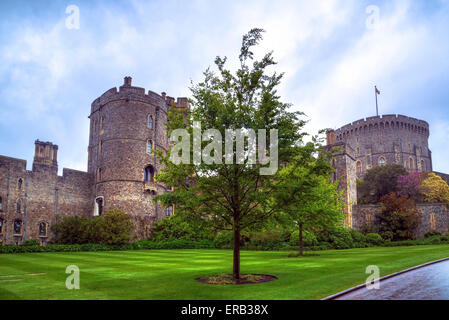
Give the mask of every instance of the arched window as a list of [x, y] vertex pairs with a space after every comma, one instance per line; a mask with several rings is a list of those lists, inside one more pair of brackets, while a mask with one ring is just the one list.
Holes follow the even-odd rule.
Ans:
[[424, 172], [426, 171], [425, 164], [424, 160], [421, 160], [421, 171]]
[[150, 140], [148, 140], [147, 145], [147, 151], [148, 153], [152, 153], [153, 146], [152, 145], [152, 141]]
[[2, 199], [0, 196], [0, 212], [3, 211], [3, 206]]
[[100, 196], [98, 197], [96, 197], [95, 202], [94, 212], [94, 216], [101, 216], [103, 212], [104, 204], [104, 197]]
[[17, 213], [20, 213], [21, 211], [21, 202], [20, 198], [17, 202]]
[[379, 166], [384, 166], [386, 163], [386, 161], [384, 157], [380, 157], [379, 160]]
[[14, 220], [13, 226], [13, 230], [15, 235], [21, 235], [22, 233], [22, 221], [19, 219], [15, 219], [17, 220]]
[[146, 167], [144, 173], [144, 182], [147, 183], [153, 183], [154, 181], [154, 170], [153, 166], [150, 165]]
[[149, 129], [153, 129], [153, 117], [150, 115], [149, 114], [148, 121], [148, 127]]
[[356, 174], [359, 175], [362, 173], [362, 165], [361, 161], [357, 161], [356, 166]]
[[0, 234], [4, 233], [3, 232], [4, 221], [3, 218], [0, 218]]
[[47, 230], [48, 224], [45, 222], [40, 222], [39, 225], [39, 236], [42, 237], [47, 237]]
[[22, 178], [19, 178], [17, 186], [18, 190], [21, 190], [22, 189], [22, 185], [23, 181]]
[[410, 157], [409, 160], [409, 167], [412, 171], [414, 168], [414, 162], [413, 158]]

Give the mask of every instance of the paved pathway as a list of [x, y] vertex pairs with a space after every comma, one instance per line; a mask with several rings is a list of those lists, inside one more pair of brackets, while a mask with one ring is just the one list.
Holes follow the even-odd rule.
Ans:
[[384, 280], [380, 281], [380, 289], [376, 289], [368, 290], [364, 287], [339, 297], [334, 300], [431, 300], [440, 299], [449, 300], [449, 261], [445, 261], [427, 266]]

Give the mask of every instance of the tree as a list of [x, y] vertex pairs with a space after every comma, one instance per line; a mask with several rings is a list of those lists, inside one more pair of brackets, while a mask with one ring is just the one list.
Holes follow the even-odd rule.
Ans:
[[425, 177], [425, 174], [418, 172], [411, 172], [407, 175], [403, 176], [397, 176], [397, 185], [398, 183], [397, 190], [399, 196], [403, 195], [407, 195], [409, 198], [413, 199], [418, 202], [421, 202], [422, 199], [421, 188], [422, 183]]
[[398, 188], [397, 178], [408, 174], [406, 170], [403, 166], [396, 164], [389, 164], [384, 166], [377, 166], [368, 170], [362, 180], [358, 182], [358, 188], [357, 192], [359, 197], [358, 202], [362, 204], [371, 203], [378, 203], [381, 197], [392, 192], [397, 192]]
[[382, 196], [381, 200], [382, 204], [382, 209], [381, 213], [376, 215], [376, 224], [378, 233], [385, 239], [394, 240], [404, 240], [413, 238], [415, 229], [416, 229], [420, 222], [420, 216], [413, 200], [409, 199], [407, 195], [398, 196], [393, 192], [389, 194]]
[[127, 243], [131, 240], [132, 224], [128, 215], [123, 211], [119, 209], [115, 208], [110, 209], [105, 211], [103, 216], [93, 219], [93, 222], [96, 222], [93, 229], [95, 233], [99, 236], [100, 240], [98, 242], [109, 245], [119, 245]]
[[[237, 152], [238, 144], [234, 149], [234, 137], [230, 140], [232, 144], [231, 150], [226, 149], [226, 138], [214, 144], [215, 138], [226, 137], [226, 129], [247, 134], [252, 130], [259, 133], [261, 129], [266, 129], [270, 136], [259, 136], [257, 144], [260, 148], [262, 142], [270, 146], [269, 157], [275, 158], [276, 142], [273, 138], [277, 129], [277, 162], [287, 163], [297, 156], [300, 148], [299, 144], [304, 134], [300, 132], [305, 122], [299, 119], [301, 112], [288, 112], [289, 104], [281, 102], [276, 90], [282, 78], [282, 74], [274, 73], [268, 76], [266, 68], [275, 65], [271, 53], [265, 54], [261, 60], [254, 60], [252, 49], [262, 38], [262, 29], [253, 29], [243, 37], [239, 58], [240, 66], [234, 74], [226, 68], [226, 58], [217, 57], [215, 63], [218, 69], [218, 74], [208, 68], [204, 73], [204, 81], [192, 86], [192, 111], [170, 109], [167, 127], [170, 136], [176, 129], [185, 128], [189, 134], [188, 156], [193, 162], [176, 164], [170, 160], [170, 154], [176, 146], [165, 155], [161, 152], [156, 153], [165, 167], [157, 176], [157, 180], [175, 187], [174, 192], [159, 195], [155, 198], [166, 205], [175, 204], [177, 214], [188, 215], [203, 218], [215, 226], [233, 231], [233, 278], [236, 283], [240, 278], [240, 246], [241, 232], [250, 227], [267, 219], [279, 209], [272, 205], [272, 194], [279, 179], [276, 161], [270, 162], [275, 168], [269, 175], [261, 174], [261, 170], [268, 169], [262, 155], [266, 152], [252, 151], [249, 139], [244, 139], [244, 155], [249, 157], [241, 159], [242, 153]], [[195, 140], [195, 129], [202, 134], [202, 138]], [[195, 143], [200, 143], [202, 152], [194, 148]], [[195, 126], [195, 121], [201, 121], [201, 127]], [[194, 161], [201, 155], [204, 161]], [[214, 160], [205, 162], [205, 156]], [[213, 133], [214, 139], [211, 143], [210, 133]], [[249, 158], [258, 160], [250, 163]], [[225, 150], [224, 156], [220, 150]]]
[[424, 196], [426, 202], [444, 202], [449, 204], [449, 185], [439, 176], [434, 173], [428, 173], [422, 183], [421, 187], [421, 191]]
[[[330, 174], [333, 170], [327, 157], [324, 156], [324, 151], [320, 152], [318, 158], [312, 157], [312, 153], [309, 154], [309, 161], [295, 161], [280, 172], [281, 177], [279, 186], [274, 194], [274, 200], [277, 206], [282, 208], [283, 213], [289, 216], [290, 220], [294, 222], [298, 228], [299, 232], [299, 255], [303, 257], [303, 231], [306, 229], [318, 228], [323, 229], [331, 229], [341, 224], [344, 218], [343, 211], [343, 203], [341, 199], [342, 192], [338, 190], [338, 182], [330, 183]], [[308, 150], [320, 151], [313, 148]]]

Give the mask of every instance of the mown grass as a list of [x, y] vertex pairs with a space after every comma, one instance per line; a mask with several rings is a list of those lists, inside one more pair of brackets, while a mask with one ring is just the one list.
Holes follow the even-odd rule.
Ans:
[[[449, 257], [449, 245], [430, 245], [409, 247], [381, 247], [357, 249], [320, 251], [316, 255], [297, 258], [288, 257], [289, 252], [273, 252], [245, 251], [241, 252], [242, 274], [270, 274], [276, 276], [278, 280], [259, 284], [237, 285], [210, 285], [201, 283], [195, 280], [197, 278], [230, 273], [232, 266], [232, 250], [153, 250], [96, 252], [0, 254], [0, 299], [319, 299], [364, 282], [368, 275], [364, 273], [367, 265], [378, 265], [382, 276], [433, 260]], [[68, 290], [65, 286], [66, 276], [65, 270], [68, 265], [77, 265], [80, 270], [80, 290]]]

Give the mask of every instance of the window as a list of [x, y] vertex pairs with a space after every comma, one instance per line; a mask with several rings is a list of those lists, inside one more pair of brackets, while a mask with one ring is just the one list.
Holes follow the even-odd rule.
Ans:
[[[424, 160], [421, 160], [421, 171], [424, 172], [426, 171], [425, 164]], [[0, 205], [0, 209], [1, 211], [1, 207]]]
[[100, 119], [100, 130], [104, 129], [103, 128], [104, 116], [101, 116]]
[[102, 150], [102, 141], [100, 141], [99, 144], [98, 151], [101, 156]]
[[371, 224], [372, 222], [372, 215], [373, 214], [369, 213], [367, 215], [366, 213], [365, 219], [365, 223], [367, 224]]
[[102, 174], [102, 170], [101, 168], [97, 168], [97, 182], [100, 182], [102, 177], [101, 178]]
[[172, 188], [169, 184], [167, 187], [167, 190], [172, 191]]
[[152, 153], [153, 146], [152, 145], [152, 141], [150, 140], [148, 140], [147, 147], [147, 151], [148, 153]]
[[144, 173], [144, 182], [147, 183], [153, 183], [154, 181], [154, 170], [153, 166], [150, 165], [146, 167]]
[[21, 235], [22, 233], [22, 221], [18, 219], [16, 219], [13, 224], [13, 228], [15, 236], [16, 235]]
[[2, 199], [0, 196], [0, 212], [3, 211], [3, 206]]
[[381, 157], [379, 159], [379, 166], [383, 166], [387, 163], [386, 162], [385, 158]]
[[435, 214], [433, 213], [431, 213], [429, 217], [429, 222], [431, 231], [432, 230], [436, 230], [436, 223]]
[[173, 216], [173, 213], [174, 205], [170, 205], [172, 206], [167, 207], [165, 211], [166, 211], [166, 215], [167, 217], [172, 216]]
[[409, 160], [409, 167], [412, 171], [414, 168], [414, 162], [413, 158], [410, 157]]
[[1, 217], [0, 220], [0, 234], [4, 233], [3, 232], [3, 229], [4, 221]]
[[39, 236], [42, 237], [47, 237], [47, 225], [48, 227], [47, 223], [43, 222], [42, 222], [40, 223], [39, 224]]
[[356, 166], [356, 174], [359, 175], [362, 173], [362, 165], [361, 161], [357, 161]]
[[20, 213], [21, 211], [21, 202], [20, 198], [17, 202], [17, 213]]
[[19, 191], [20, 190], [22, 189], [22, 185], [23, 181], [21, 177], [18, 181], [17, 187]]
[[149, 129], [153, 129], [153, 117], [150, 115], [148, 118], [148, 127]]
[[101, 216], [103, 212], [104, 204], [104, 197], [100, 196], [95, 199], [94, 216]]

